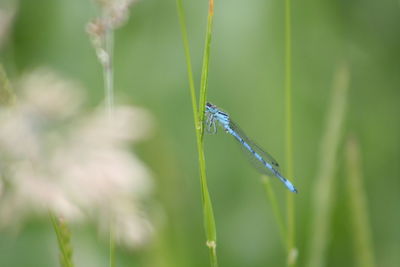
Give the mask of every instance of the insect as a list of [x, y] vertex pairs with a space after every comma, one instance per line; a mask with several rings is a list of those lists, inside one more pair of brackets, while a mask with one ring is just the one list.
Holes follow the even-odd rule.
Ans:
[[253, 164], [260, 172], [269, 176], [273, 176], [278, 178], [290, 191], [296, 193], [298, 192], [291, 182], [284, 177], [280, 172], [279, 165], [275, 159], [269, 154], [262, 149], [256, 144], [250, 140], [240, 128], [231, 120], [229, 115], [216, 106], [208, 102], [206, 104], [205, 114], [207, 118], [205, 122], [206, 130], [211, 133], [216, 133], [217, 129], [217, 123], [228, 133], [234, 137], [241, 145], [246, 154], [250, 157], [250, 159]]

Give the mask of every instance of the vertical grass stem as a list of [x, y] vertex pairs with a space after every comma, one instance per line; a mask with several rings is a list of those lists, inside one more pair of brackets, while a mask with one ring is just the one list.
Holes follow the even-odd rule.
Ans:
[[350, 214], [350, 218], [354, 240], [355, 257], [356, 261], [356, 266], [361, 267], [374, 267], [375, 265], [374, 252], [372, 239], [371, 228], [369, 224], [369, 220], [366, 194], [363, 183], [363, 180], [360, 150], [357, 140], [353, 137], [349, 137], [346, 144], [346, 159], [348, 176], [346, 180], [347, 184]]
[[[294, 181], [293, 161], [292, 120], [292, 64], [291, 31], [291, 0], [285, 0], [285, 41], [285, 92], [285, 147], [286, 177]], [[288, 257], [287, 262], [288, 266], [295, 266], [297, 259], [297, 251], [295, 243], [295, 211], [294, 196], [292, 192], [287, 192], [287, 241]]]
[[53, 214], [49, 213], [50, 218], [54, 229], [55, 231], [59, 247], [60, 254], [59, 258], [61, 267], [74, 267], [73, 261], [72, 258], [72, 246], [70, 241], [71, 237], [71, 235], [67, 225], [63, 220], [57, 217]]
[[326, 259], [326, 249], [329, 242], [329, 232], [333, 203], [335, 183], [334, 176], [337, 163], [337, 155], [342, 135], [343, 124], [347, 103], [347, 93], [349, 85], [349, 70], [347, 64], [342, 64], [335, 73], [331, 99], [327, 113], [325, 130], [324, 130], [321, 142], [320, 159], [314, 192], [313, 205], [313, 217], [311, 221], [311, 225], [310, 234], [311, 242], [308, 255], [309, 261], [306, 266], [313, 267], [321, 267], [325, 266]]
[[209, 5], [208, 19], [202, 69], [201, 81], [199, 98], [200, 98], [199, 104], [197, 105], [195, 88], [194, 84], [190, 54], [189, 44], [187, 36], [186, 24], [182, 0], [177, 0], [177, 6], [179, 19], [181, 27], [183, 43], [185, 52], [189, 83], [189, 89], [191, 97], [193, 112], [196, 136], [200, 174], [201, 191], [203, 211], [204, 223], [207, 239], [206, 244], [209, 250], [211, 267], [217, 267], [218, 265], [216, 247], [217, 242], [216, 237], [216, 228], [213, 210], [210, 195], [208, 190], [203, 142], [203, 129], [204, 113], [206, 100], [208, 81], [209, 61], [212, 29], [213, 11], [213, 0], [210, 0]]

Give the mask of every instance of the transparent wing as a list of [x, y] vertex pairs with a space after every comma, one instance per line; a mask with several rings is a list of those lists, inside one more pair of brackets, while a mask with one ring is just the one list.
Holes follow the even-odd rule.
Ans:
[[[243, 145], [239, 139], [235, 138], [241, 145], [242, 150], [245, 152], [246, 156], [253, 166], [260, 172], [269, 176], [277, 176], [277, 172], [280, 173], [279, 163], [268, 153], [255, 143], [249, 139], [246, 135], [234, 122], [230, 121], [230, 127], [244, 142], [248, 144], [251, 149], [250, 150]], [[255, 156], [251, 150], [258, 154], [267, 163], [275, 170], [275, 172], [265, 166], [263, 162]]]
[[258, 145], [251, 141], [237, 125], [231, 121], [230, 122], [228, 131], [235, 137], [235, 139], [241, 143], [241, 146], [247, 156], [247, 157], [254, 167], [260, 172], [269, 176], [273, 176], [277, 178], [291, 191], [295, 193], [298, 192], [291, 182], [282, 176], [280, 172], [279, 165], [275, 159], [268, 153], [261, 149]]
[[206, 119], [204, 123], [204, 127], [205, 127], [207, 133], [210, 134], [215, 134], [217, 132], [217, 128], [215, 120], [215, 117], [211, 114], [206, 112]]

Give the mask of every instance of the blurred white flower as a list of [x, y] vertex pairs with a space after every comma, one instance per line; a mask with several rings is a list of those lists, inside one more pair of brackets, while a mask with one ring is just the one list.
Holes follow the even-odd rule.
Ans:
[[97, 223], [101, 229], [112, 220], [115, 227], [114, 232], [117, 240], [131, 247], [141, 244], [148, 239], [152, 229], [145, 213], [143, 202], [149, 195], [152, 185], [149, 170], [131, 151], [129, 144], [136, 142], [147, 136], [151, 126], [151, 118], [145, 110], [128, 106], [116, 106], [112, 121], [102, 108], [86, 114], [81, 113], [82, 92], [77, 84], [66, 81], [48, 71], [40, 70], [26, 76], [19, 84], [21, 95], [13, 108], [0, 110], [0, 223], [3, 226], [20, 222], [29, 215], [47, 215], [49, 211], [61, 216], [68, 221], [82, 221], [88, 219]]

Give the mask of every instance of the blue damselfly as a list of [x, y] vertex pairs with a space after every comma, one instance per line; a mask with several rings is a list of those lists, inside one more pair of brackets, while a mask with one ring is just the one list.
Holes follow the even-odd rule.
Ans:
[[216, 106], [208, 102], [206, 105], [206, 110], [205, 110], [207, 119], [205, 123], [206, 130], [209, 132], [214, 133], [217, 131], [217, 124], [219, 124], [224, 130], [235, 138], [242, 146], [244, 151], [249, 155], [250, 159], [255, 167], [262, 173], [267, 175], [276, 177], [285, 184], [285, 185], [291, 192], [297, 193], [297, 189], [293, 185], [291, 182], [284, 178], [279, 169], [279, 165], [275, 159], [269, 154], [262, 149], [256, 144], [250, 140], [238, 126], [231, 120], [229, 115]]

